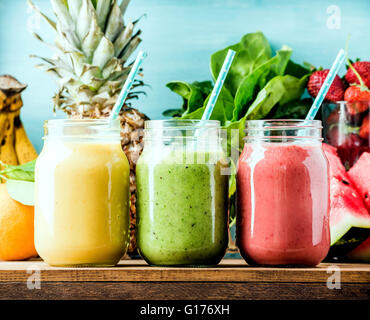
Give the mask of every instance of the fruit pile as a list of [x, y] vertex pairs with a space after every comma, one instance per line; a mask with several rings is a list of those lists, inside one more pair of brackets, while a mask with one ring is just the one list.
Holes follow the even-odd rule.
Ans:
[[[28, 138], [22, 123], [20, 116], [21, 109], [23, 105], [21, 94], [28, 86], [21, 83], [16, 79], [9, 75], [1, 75], [0, 78], [0, 260], [23, 260], [37, 255], [34, 244], [34, 207], [30, 205], [26, 205], [15, 200], [9, 192], [9, 185], [3, 182], [11, 180], [33, 180], [33, 175], [34, 167], [29, 165], [30, 161], [36, 158], [37, 154], [33, 146]], [[22, 194], [23, 190], [17, 185], [13, 184], [15, 192]]]
[[[327, 260], [345, 260], [370, 261], [370, 180], [369, 176], [370, 168], [370, 135], [369, 131], [370, 119], [370, 62], [364, 61], [358, 61], [353, 64], [349, 62], [346, 74], [343, 78], [336, 76], [325, 98], [325, 103], [322, 108], [323, 112], [324, 138], [328, 144], [324, 144], [324, 150], [330, 166], [330, 219], [331, 247]], [[330, 70], [318, 70], [313, 72], [308, 81], [307, 88], [310, 95], [315, 98]]]
[[[351, 168], [359, 158], [363, 152], [370, 152], [370, 135], [369, 131], [370, 119], [370, 62], [366, 61], [358, 61], [352, 64], [350, 62], [345, 75], [342, 79], [338, 76], [336, 76], [325, 99], [326, 103], [323, 108], [324, 114], [324, 133], [325, 141], [337, 148], [337, 152], [340, 158], [347, 169]], [[312, 97], [316, 97], [329, 71], [326, 69], [313, 72], [308, 82], [307, 87], [308, 91]]]

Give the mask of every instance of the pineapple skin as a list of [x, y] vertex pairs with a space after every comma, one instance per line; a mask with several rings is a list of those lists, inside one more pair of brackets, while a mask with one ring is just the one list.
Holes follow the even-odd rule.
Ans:
[[131, 194], [130, 199], [130, 237], [129, 254], [133, 255], [137, 254], [136, 235], [136, 164], [143, 150], [143, 138], [144, 122], [149, 119], [137, 110], [135, 109], [126, 109], [121, 112], [120, 116], [122, 128], [122, 147], [129, 161], [130, 167], [130, 190]]

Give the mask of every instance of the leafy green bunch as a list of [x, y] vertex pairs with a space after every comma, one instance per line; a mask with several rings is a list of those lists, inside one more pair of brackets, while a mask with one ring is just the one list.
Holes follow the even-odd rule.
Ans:
[[[239, 129], [241, 145], [246, 120], [255, 120], [268, 118], [273, 119], [295, 119], [304, 118], [312, 103], [311, 99], [301, 99], [311, 72], [310, 67], [304, 66], [294, 63], [291, 59], [292, 49], [285, 45], [272, 56], [272, 51], [268, 41], [262, 32], [248, 33], [237, 43], [215, 53], [211, 56], [210, 67], [213, 80], [214, 82], [217, 78], [229, 48], [237, 52], [213, 112], [210, 120], [219, 120], [225, 129]], [[184, 98], [181, 109], [171, 109], [164, 112], [164, 116], [179, 117], [185, 119], [201, 119], [213, 87], [213, 81], [206, 81], [189, 83], [181, 81], [168, 82], [167, 87]]]

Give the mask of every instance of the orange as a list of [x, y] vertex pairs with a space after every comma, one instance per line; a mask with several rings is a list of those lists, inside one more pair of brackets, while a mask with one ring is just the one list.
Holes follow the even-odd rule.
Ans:
[[12, 199], [8, 193], [5, 184], [0, 184], [0, 260], [23, 260], [37, 255], [37, 254], [34, 244], [34, 207], [24, 205]]

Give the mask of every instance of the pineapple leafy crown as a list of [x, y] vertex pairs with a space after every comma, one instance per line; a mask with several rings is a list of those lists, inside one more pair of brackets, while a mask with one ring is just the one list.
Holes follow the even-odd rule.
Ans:
[[[141, 41], [140, 36], [141, 30], [134, 31], [138, 20], [125, 24], [123, 17], [130, 0], [124, 0], [120, 3], [116, 0], [51, 0], [52, 7], [56, 17], [55, 22], [44, 14], [29, 0], [29, 5], [46, 20], [49, 25], [56, 31], [55, 44], [47, 44], [53, 48], [54, 54], [53, 58], [46, 58], [35, 55], [31, 56], [41, 59], [42, 63], [36, 66], [41, 69], [57, 76], [59, 88], [54, 97], [54, 109], [60, 109], [69, 114], [86, 114], [112, 107], [115, 102], [122, 87], [129, 74], [132, 64], [126, 63]], [[132, 90], [127, 100], [137, 98], [142, 91]], [[142, 80], [135, 80], [133, 89], [143, 85]], [[39, 34], [34, 33], [37, 39], [45, 43]]]

